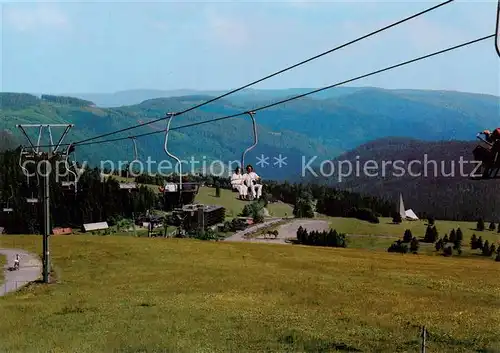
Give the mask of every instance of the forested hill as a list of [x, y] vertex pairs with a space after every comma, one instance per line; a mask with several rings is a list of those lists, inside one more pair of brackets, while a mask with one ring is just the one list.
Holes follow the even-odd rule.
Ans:
[[19, 141], [10, 131], [6, 130], [0, 130], [0, 152], [2, 152], [9, 149], [12, 149], [18, 146], [20, 142]]
[[[343, 177], [339, 184], [338, 173], [329, 178], [329, 183], [348, 190], [384, 197], [397, 202], [400, 193], [402, 193], [406, 209], [410, 208], [420, 215], [430, 214], [440, 219], [473, 220], [482, 217], [489, 221], [499, 222], [500, 216], [500, 180], [472, 180], [468, 177], [475, 167], [472, 163], [463, 163], [463, 174], [460, 169], [460, 160], [472, 161], [472, 151], [477, 144], [476, 142], [451, 141], [445, 142], [428, 142], [411, 139], [397, 138], [387, 138], [370, 142], [346, 153], [336, 159], [334, 165], [343, 160], [345, 174], [349, 170], [345, 161], [351, 161], [354, 170], [356, 161], [360, 161], [360, 174]], [[363, 167], [367, 161], [371, 161], [367, 168], [363, 173]], [[383, 162], [386, 162], [385, 177], [383, 173]], [[394, 162], [400, 160], [395, 165], [403, 169], [394, 168]], [[419, 161], [411, 165], [410, 161]]]
[[[431, 141], [457, 139], [465, 140], [474, 138], [476, 132], [496, 125], [499, 119], [499, 98], [493, 96], [454, 92], [408, 90], [387, 90], [372, 88], [338, 88], [319, 95], [301, 99], [258, 112], [256, 116], [259, 134], [259, 144], [247, 156], [246, 162], [256, 165], [258, 156], [265, 155], [269, 164], [259, 166], [259, 172], [264, 178], [296, 180], [301, 176], [303, 161], [315, 157], [320, 161], [333, 159], [341, 153], [372, 140], [389, 136], [400, 136]], [[15, 123], [70, 123], [75, 124], [67, 140], [78, 140], [163, 117], [166, 112], [183, 110], [211, 98], [202, 91], [196, 95], [150, 99], [137, 104], [113, 108], [100, 108], [88, 99], [45, 95], [40, 98], [32, 95], [12, 93], [0, 93], [0, 130], [5, 129], [16, 135]], [[243, 151], [252, 144], [252, 133], [250, 120], [247, 116], [172, 131], [168, 149], [184, 160], [194, 159], [200, 162], [221, 159], [225, 162], [239, 160]], [[248, 110], [305, 91], [297, 89], [289, 90], [247, 91], [240, 95], [230, 96], [173, 119], [172, 127], [203, 121]], [[110, 143], [78, 147], [76, 155], [80, 161], [85, 160], [96, 166], [103, 160], [124, 161], [133, 159], [133, 147], [129, 140]], [[133, 130], [121, 136], [157, 131], [161, 133], [137, 140], [140, 159], [145, 160], [149, 157], [154, 161], [169, 160], [163, 150], [163, 138], [161, 130], [165, 129], [165, 121]], [[286, 159], [286, 165], [278, 166], [274, 164], [281, 153]]]

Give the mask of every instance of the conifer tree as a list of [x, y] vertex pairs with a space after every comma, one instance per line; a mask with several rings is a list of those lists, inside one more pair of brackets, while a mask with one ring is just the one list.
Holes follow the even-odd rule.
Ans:
[[474, 250], [478, 248], [477, 244], [478, 240], [476, 234], [474, 233], [471, 238], [470, 242], [470, 246], [472, 250]]
[[411, 242], [412, 238], [413, 240], [413, 234], [412, 236], [411, 230], [407, 229], [406, 228], [403, 238], [403, 242], [407, 243]]
[[484, 231], [485, 227], [484, 222], [482, 218], [480, 218], [477, 222], [477, 230], [480, 231]]
[[436, 251], [440, 251], [443, 247], [443, 241], [444, 240], [440, 239], [436, 242], [435, 247]]
[[476, 247], [477, 245], [476, 249], [481, 249], [482, 251], [483, 245], [483, 241], [482, 236], [479, 236], [478, 240], [477, 238]]
[[450, 233], [449, 240], [449, 242], [454, 243], [455, 243], [456, 237], [456, 233], [454, 229], [452, 229]]
[[410, 251], [415, 254], [417, 254], [419, 249], [419, 242], [416, 237], [413, 237], [413, 238], [410, 244]]
[[393, 223], [398, 224], [402, 223], [402, 218], [399, 212], [395, 212], [397, 213], [394, 213], [393, 218]]
[[424, 241], [429, 243], [432, 242], [433, 234], [432, 226], [428, 225], [426, 229], [426, 231], [424, 237]]
[[432, 236], [433, 234], [432, 240], [433, 238], [432, 242], [434, 242], [438, 240], [439, 238], [439, 234], [436, 226], [434, 225], [432, 228]]
[[490, 256], [489, 251], [490, 253], [490, 245], [488, 240], [486, 240], [483, 245], [482, 250], [482, 254], [485, 256]]

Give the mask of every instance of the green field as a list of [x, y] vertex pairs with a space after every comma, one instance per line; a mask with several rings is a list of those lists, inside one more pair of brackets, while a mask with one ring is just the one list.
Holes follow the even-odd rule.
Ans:
[[[405, 221], [400, 224], [392, 224], [392, 219], [388, 218], [380, 218], [380, 223], [376, 224], [371, 223], [352, 218], [333, 218], [328, 218], [330, 226], [338, 231], [355, 236], [348, 236], [350, 247], [373, 249], [387, 249], [391, 243], [398, 239], [402, 238], [406, 229], [410, 229], [415, 237], [420, 238], [424, 237], [427, 225], [427, 221], [423, 220], [415, 221]], [[476, 222], [460, 222], [436, 220], [435, 223], [440, 238], [447, 234], [449, 235], [451, 230], [460, 227], [464, 236], [463, 245], [465, 254], [468, 250], [471, 236], [475, 233], [477, 237], [482, 236], [483, 240], [500, 245], [500, 234], [496, 231], [476, 231]], [[434, 249], [431, 243], [427, 248]], [[421, 246], [426, 246], [421, 243]]]
[[[243, 201], [238, 199], [238, 194], [229, 190], [221, 189], [221, 193], [219, 198], [215, 196], [215, 188], [201, 187], [195, 201], [204, 204], [215, 204], [220, 205], [226, 208], [226, 216], [230, 218], [237, 217], [241, 212], [246, 204], [251, 203], [248, 201]], [[277, 217], [293, 216], [293, 207], [284, 203], [272, 203], [267, 206], [270, 216]]]
[[[367, 252], [362, 250], [317, 248], [300, 246], [210, 242], [182, 239], [158, 239], [79, 236], [51, 238], [51, 252], [59, 283], [46, 286], [35, 285], [1, 298], [0, 351], [17, 352], [265, 352], [309, 352], [348, 351], [346, 346], [365, 352], [417, 352], [419, 325], [426, 325], [430, 333], [428, 352], [497, 352], [500, 348], [500, 284], [498, 280], [498, 263], [474, 260]], [[20, 247], [40, 253], [40, 238], [33, 236], [2, 236], [0, 247]]]

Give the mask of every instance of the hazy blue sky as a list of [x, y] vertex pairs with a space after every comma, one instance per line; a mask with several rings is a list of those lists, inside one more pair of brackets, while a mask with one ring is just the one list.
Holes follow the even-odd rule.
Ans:
[[[138, 2], [7, 2], [0, 0], [2, 8], [1, 78], [2, 91], [49, 93], [92, 93], [144, 88], [155, 89], [230, 89], [241, 85], [436, 4], [440, 2], [379, 1], [277, 2]], [[317, 87], [343, 80], [405, 60], [493, 33], [495, 29], [496, 1], [458, 1], [429, 14], [260, 84], [256, 88]], [[500, 60], [493, 49], [495, 42], [491, 40], [357, 82], [354, 86], [376, 86], [390, 88], [412, 88], [445, 89], [500, 95]]]

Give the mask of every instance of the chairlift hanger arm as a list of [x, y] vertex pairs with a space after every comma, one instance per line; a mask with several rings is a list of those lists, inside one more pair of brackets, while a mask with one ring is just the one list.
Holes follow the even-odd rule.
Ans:
[[22, 163], [22, 157], [24, 153], [25, 149], [23, 146], [21, 149], [19, 160], [19, 165], [23, 171], [27, 178], [27, 183], [29, 186], [29, 172], [27, 168], [26, 169]]
[[245, 168], [244, 163], [245, 155], [256, 146], [258, 142], [258, 138], [256, 122], [254, 117], [255, 113], [254, 111], [245, 112], [251, 117], [252, 120], [253, 130], [254, 143], [243, 152], [241, 159], [241, 168]]
[[[74, 150], [74, 146], [71, 142], [67, 148], [64, 154], [64, 166], [67, 172], [73, 175], [74, 179], [74, 182], [71, 182], [69, 175], [68, 177], [68, 181], [66, 182], [63, 181], [62, 184], [64, 186], [69, 186], [74, 185], [75, 193], [77, 192], [77, 174], [71, 170], [71, 166], [70, 166], [68, 161], [70, 153], [72, 152], [72, 147]], [[69, 126], [66, 130], [66, 131], [69, 130]], [[62, 140], [63, 136], [61, 139]]]
[[136, 137], [134, 136], [130, 137], [131, 141], [132, 140], [134, 147], [134, 161], [138, 161], [138, 153], [136, 141]]
[[495, 45], [496, 51], [499, 57], [500, 57], [500, 0], [498, 0], [497, 12], [496, 29]]
[[177, 161], [179, 166], [179, 191], [183, 190], [182, 189], [182, 164], [180, 159], [176, 156], [169, 152], [168, 147], [168, 137], [170, 129], [170, 125], [173, 117], [174, 115], [175, 117], [176, 113], [167, 113], [168, 119], [167, 126], [165, 134], [164, 146], [164, 150], [168, 156], [169, 156]]

